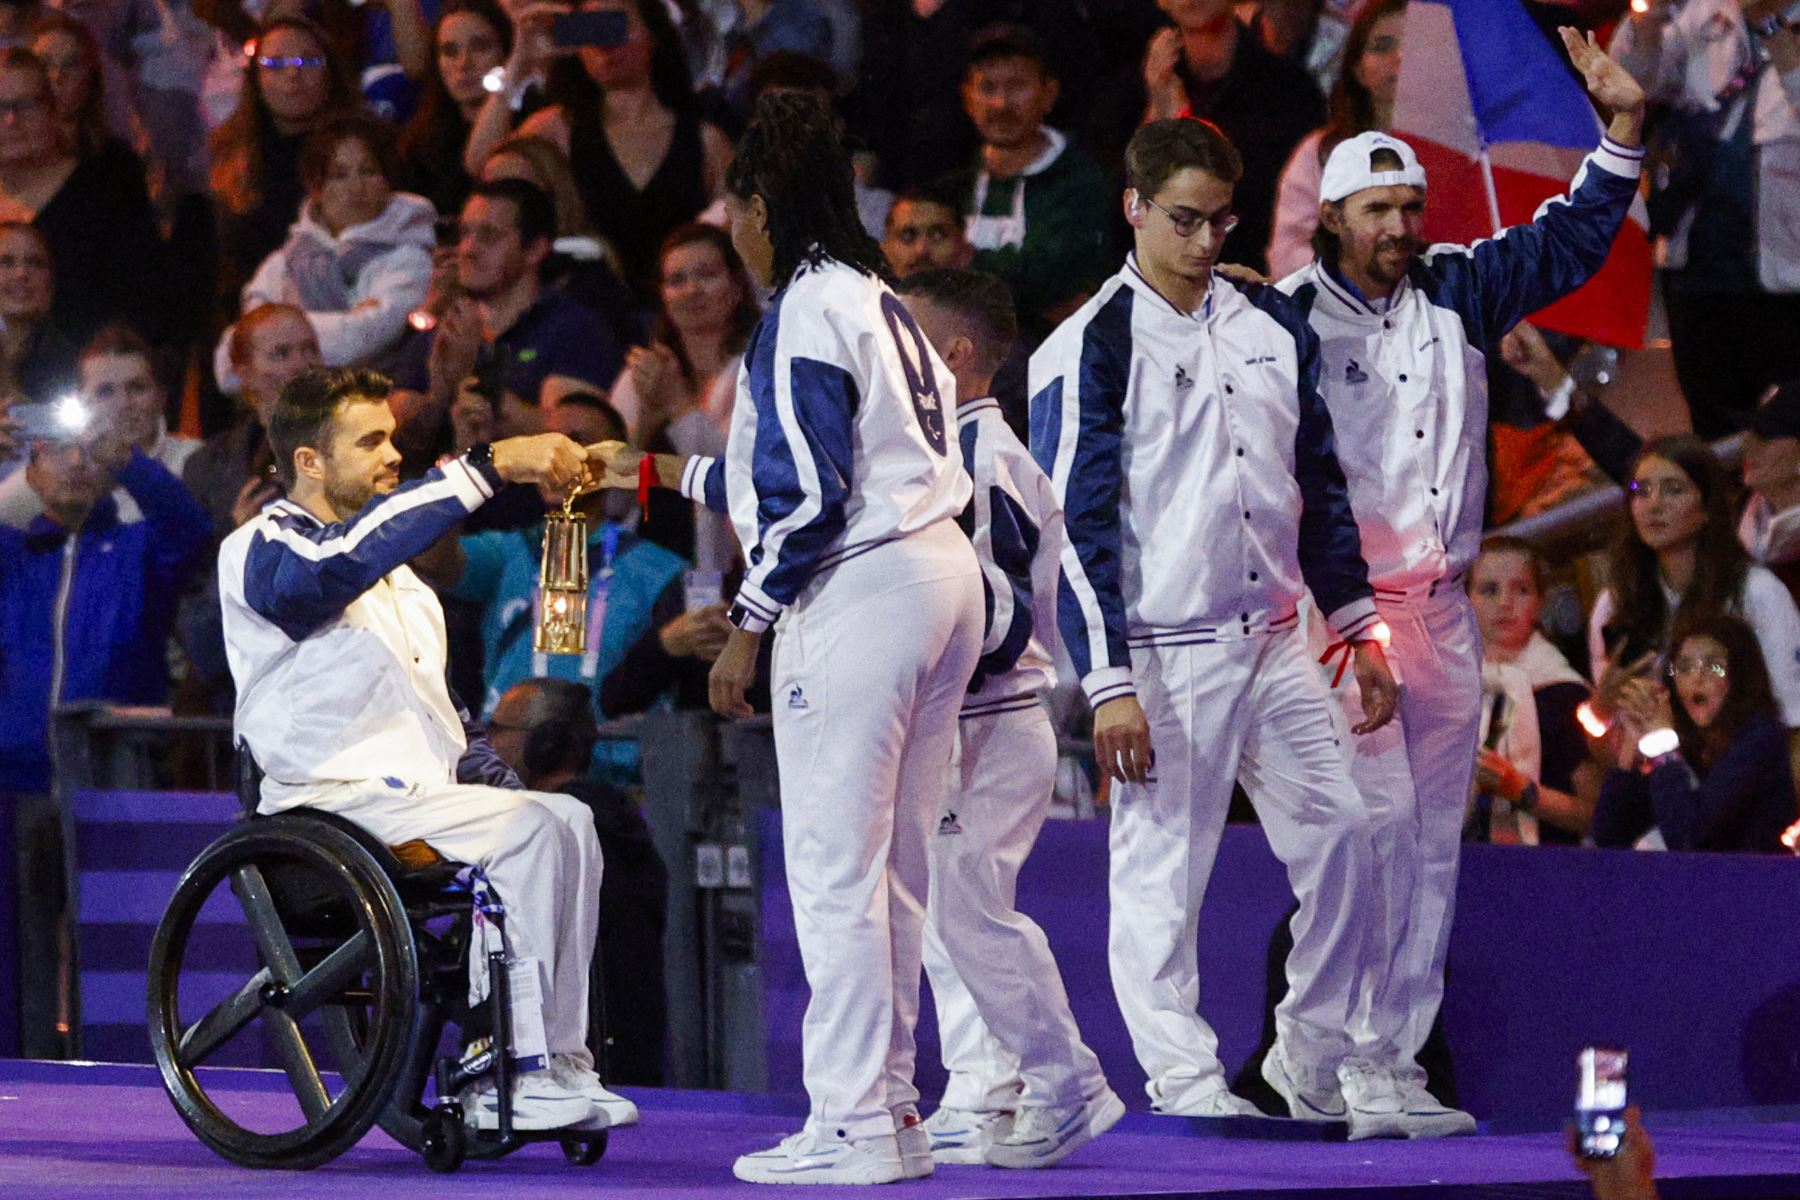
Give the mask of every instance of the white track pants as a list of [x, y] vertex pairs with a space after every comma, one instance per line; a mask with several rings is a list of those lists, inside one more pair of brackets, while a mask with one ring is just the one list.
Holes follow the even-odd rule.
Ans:
[[1196, 943], [1200, 910], [1226, 819], [1234, 778], [1244, 783], [1274, 852], [1284, 863], [1300, 909], [1291, 923], [1295, 947], [1286, 967], [1290, 989], [1276, 1010], [1278, 1035], [1289, 1061], [1303, 1071], [1330, 1074], [1352, 1049], [1349, 1026], [1364, 957], [1372, 850], [1367, 812], [1347, 774], [1326, 691], [1297, 628], [1220, 643], [1134, 649], [1131, 656], [1138, 695], [1148, 718], [1155, 761], [1152, 781], [1116, 787], [1111, 824], [1109, 953], [1113, 984], [1154, 1104], [1171, 1112], [1225, 1084], [1214, 1031], [1197, 1012], [1200, 990]]
[[803, 1073], [811, 1104], [809, 1124], [821, 1136], [856, 1138], [893, 1134], [892, 1108], [918, 1100], [912, 1081], [930, 843], [954, 748], [958, 713], [981, 646], [984, 604], [975, 554], [960, 529], [946, 522], [843, 562], [810, 589], [779, 625], [774, 654], [772, 702], [782, 805], [786, 870], [802, 960], [811, 995], [802, 1028]]
[[[1378, 897], [1366, 979], [1356, 1021], [1357, 1055], [1423, 1082], [1424, 1074], [1415, 1062], [1440, 1008], [1460, 857], [1461, 834], [1472, 783], [1482, 707], [1479, 631], [1467, 595], [1459, 585], [1439, 586], [1436, 595], [1400, 601], [1378, 594], [1377, 605], [1393, 636], [1386, 655], [1401, 684], [1400, 712], [1386, 728], [1350, 741], [1352, 774], [1374, 818]], [[1340, 721], [1360, 721], [1360, 694], [1352, 674], [1346, 673], [1338, 689]]]
[[946, 1107], [978, 1111], [1013, 1111], [1020, 1103], [1055, 1106], [1075, 1105], [1100, 1091], [1106, 1082], [1097, 1058], [1081, 1041], [1057, 966], [1041, 928], [1016, 909], [1017, 878], [1047, 816], [1058, 764], [1055, 734], [1043, 705], [1028, 697], [1021, 708], [964, 717], [959, 724], [960, 753], [931, 844], [931, 878], [924, 960], [936, 1004], [943, 1059], [950, 1077], [941, 1103]]
[[[506, 908], [506, 941], [513, 956], [535, 956], [543, 966], [545, 1029], [548, 1049], [591, 1067], [593, 1058], [586, 1046], [589, 968], [596, 946], [602, 861], [591, 809], [566, 795], [457, 784], [417, 785], [401, 790], [377, 783], [327, 788], [296, 801], [350, 819], [390, 845], [421, 838], [448, 859], [481, 866]], [[472, 995], [486, 995], [486, 954], [471, 952]]]

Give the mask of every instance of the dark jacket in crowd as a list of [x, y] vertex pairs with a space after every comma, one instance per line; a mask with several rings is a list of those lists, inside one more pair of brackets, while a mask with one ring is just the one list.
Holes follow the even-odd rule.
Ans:
[[1653, 827], [1659, 829], [1669, 850], [1782, 852], [1780, 833], [1796, 820], [1796, 797], [1789, 759], [1787, 730], [1776, 717], [1766, 716], [1753, 719], [1702, 777], [1681, 757], [1672, 757], [1648, 773], [1615, 769], [1607, 773], [1597, 804], [1593, 826], [1594, 843], [1603, 847], [1629, 847]]

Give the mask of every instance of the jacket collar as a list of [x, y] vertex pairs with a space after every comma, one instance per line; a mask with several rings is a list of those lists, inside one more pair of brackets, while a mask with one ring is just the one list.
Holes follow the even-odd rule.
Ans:
[[[25, 533], [28, 543], [34, 548], [46, 548], [62, 545], [71, 531], [53, 519], [46, 513], [38, 513], [26, 526]], [[78, 533], [83, 535], [103, 533], [118, 525], [118, 506], [110, 492], [96, 502]]]
[[1134, 251], [1127, 258], [1125, 266], [1120, 275], [1126, 284], [1149, 299], [1163, 311], [1206, 323], [1229, 302], [1223, 298], [1231, 290], [1228, 279], [1216, 270], [1212, 272], [1208, 288], [1200, 309], [1194, 313], [1183, 310], [1159, 290], [1140, 269]]
[[1323, 259], [1316, 259], [1314, 266], [1314, 278], [1318, 281], [1320, 298], [1329, 300], [1333, 308], [1353, 316], [1368, 319], [1379, 319], [1394, 311], [1402, 303], [1411, 280], [1404, 277], [1385, 300], [1372, 301], [1364, 297], [1334, 266]]

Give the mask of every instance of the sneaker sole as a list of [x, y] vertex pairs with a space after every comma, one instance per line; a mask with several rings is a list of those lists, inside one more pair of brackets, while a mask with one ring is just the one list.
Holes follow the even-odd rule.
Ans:
[[1359, 1121], [1353, 1111], [1350, 1117], [1348, 1140], [1353, 1141], [1380, 1139], [1406, 1139], [1409, 1135], [1407, 1126], [1401, 1114], [1384, 1115], [1376, 1117], [1366, 1117]]
[[1305, 1100], [1296, 1089], [1290, 1090], [1288, 1073], [1283, 1066], [1276, 1063], [1273, 1050], [1264, 1059], [1261, 1069], [1261, 1076], [1287, 1107], [1292, 1117], [1297, 1120], [1319, 1123], [1338, 1124], [1348, 1122], [1348, 1107], [1335, 1113], [1320, 1108]]
[[971, 1142], [952, 1146], [934, 1147], [931, 1152], [931, 1158], [937, 1165], [981, 1165], [986, 1161], [984, 1148], [978, 1143]]
[[1085, 1121], [1077, 1119], [1063, 1139], [1038, 1148], [1013, 1147], [998, 1142], [988, 1149], [984, 1160], [990, 1165], [1011, 1169], [1036, 1169], [1056, 1165], [1086, 1144], [1112, 1128], [1125, 1114], [1125, 1106], [1116, 1094], [1109, 1090], [1097, 1106], [1087, 1109]]
[[851, 1168], [824, 1163], [817, 1168], [780, 1170], [740, 1158], [733, 1165], [733, 1175], [738, 1180], [754, 1184], [810, 1185], [855, 1184], [876, 1185], [897, 1182], [905, 1177], [902, 1163], [870, 1163]]
[[[579, 1130], [590, 1130], [585, 1122], [591, 1119], [592, 1114], [571, 1118], [563, 1118], [522, 1116], [515, 1111], [511, 1127], [516, 1131], [539, 1132], [562, 1129]], [[497, 1111], [492, 1114], [477, 1109], [466, 1122], [472, 1128], [483, 1132], [499, 1130], [499, 1115]]]
[[1406, 1114], [1404, 1118], [1405, 1135], [1412, 1140], [1471, 1135], [1478, 1131], [1474, 1119], [1466, 1114], [1447, 1114]]

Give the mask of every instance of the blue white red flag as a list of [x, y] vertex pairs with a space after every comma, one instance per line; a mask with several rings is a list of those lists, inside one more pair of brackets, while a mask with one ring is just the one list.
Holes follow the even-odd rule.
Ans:
[[[1394, 131], [1415, 147], [1429, 177], [1426, 235], [1433, 242], [1469, 243], [1530, 219], [1543, 201], [1565, 192], [1582, 158], [1598, 144], [1603, 128], [1578, 76], [1568, 66], [1563, 48], [1551, 41], [1516, 0], [1414, 0], [1406, 7], [1405, 50], [1395, 107]], [[1603, 269], [1581, 290], [1531, 317], [1534, 324], [1616, 346], [1642, 346], [1650, 296], [1652, 263], [1647, 214], [1641, 199], [1636, 201]]]

